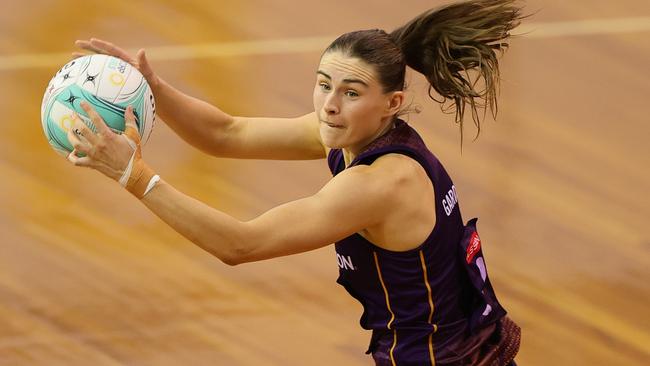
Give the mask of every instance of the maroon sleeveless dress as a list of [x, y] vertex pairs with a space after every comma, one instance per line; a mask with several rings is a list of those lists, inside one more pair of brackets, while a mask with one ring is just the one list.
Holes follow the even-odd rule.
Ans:
[[456, 189], [451, 179], [439, 161], [428, 149], [416, 131], [403, 121], [398, 119], [394, 128], [373, 142], [346, 167], [341, 149], [332, 149], [328, 156], [328, 164], [334, 176], [346, 169], [361, 164], [369, 165], [385, 154], [404, 154], [420, 163], [433, 183], [436, 207], [436, 222], [428, 238], [420, 245], [412, 250], [397, 252], [380, 248], [356, 233], [337, 242], [335, 246], [339, 270], [338, 282], [363, 305], [364, 310], [360, 320], [361, 327], [373, 331], [367, 354], [371, 352], [377, 365], [411, 365], [458, 364], [495, 333], [496, 324], [507, 314], [497, 300], [487, 274], [474, 219], [464, 226], [462, 219]]

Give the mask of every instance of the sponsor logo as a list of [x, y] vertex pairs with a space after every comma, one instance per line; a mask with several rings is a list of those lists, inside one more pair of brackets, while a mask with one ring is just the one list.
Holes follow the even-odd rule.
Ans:
[[473, 232], [469, 242], [469, 244], [466, 251], [466, 261], [468, 264], [472, 261], [474, 257], [478, 252], [481, 248], [481, 244], [480, 239], [477, 232]]
[[113, 73], [110, 74], [109, 79], [112, 84], [116, 86], [120, 86], [124, 84], [124, 77], [122, 74], [113, 72]]
[[73, 120], [73, 116], [71, 115], [63, 115], [59, 121], [59, 126], [63, 131], [67, 133], [72, 128]]
[[125, 73], [128, 64], [124, 61], [117, 59], [110, 59], [110, 60], [107, 67], [112, 70], [114, 70], [118, 71], [123, 74]]
[[339, 268], [349, 270], [356, 270], [352, 262], [352, 260], [350, 256], [344, 256], [337, 253], [336, 254], [337, 260]]

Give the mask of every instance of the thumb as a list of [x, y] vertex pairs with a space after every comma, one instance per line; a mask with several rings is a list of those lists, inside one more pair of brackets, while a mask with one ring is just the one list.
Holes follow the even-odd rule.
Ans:
[[136, 55], [137, 62], [139, 66], [139, 70], [145, 78], [152, 88], [157, 82], [157, 78], [154, 73], [152, 68], [147, 58], [146, 53], [144, 49], [140, 49]]

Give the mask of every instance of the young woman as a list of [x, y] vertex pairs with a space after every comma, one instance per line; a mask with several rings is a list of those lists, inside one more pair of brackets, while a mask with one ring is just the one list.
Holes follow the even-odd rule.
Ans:
[[335, 243], [340, 272], [338, 282], [363, 304], [362, 327], [374, 330], [369, 349], [377, 365], [510, 365], [519, 347], [519, 328], [507, 318], [497, 302], [486, 274], [474, 220], [463, 226], [454, 184], [438, 160], [426, 147], [417, 132], [397, 117], [404, 109], [404, 81], [406, 65], [425, 75], [433, 91], [452, 103], [462, 130], [463, 112], [468, 104], [475, 124], [479, 126], [477, 109], [485, 104], [495, 113], [498, 72], [496, 52], [505, 49], [509, 32], [519, 24], [522, 10], [511, 0], [471, 0], [429, 11], [389, 34], [381, 30], [366, 30], [343, 34], [324, 51], [317, 70], [313, 94], [314, 112], [295, 119], [233, 117], [213, 106], [179, 92], [153, 72], [142, 49], [134, 59], [118, 47], [102, 40], [76, 41], [81, 49], [118, 56], [136, 66], [145, 75], [156, 97], [158, 114], [180, 137], [209, 154], [226, 157], [274, 159], [314, 159], [327, 157], [334, 177], [315, 195], [279, 206], [245, 223], [187, 196], [159, 178], [142, 159], [135, 117], [130, 107], [125, 111], [126, 131], [122, 136], [110, 131], [89, 104], [80, 105], [97, 129], [96, 134], [78, 118], [68, 137], [75, 149], [68, 158], [75, 165], [93, 168], [118, 181], [176, 231], [229, 265], [300, 253]]

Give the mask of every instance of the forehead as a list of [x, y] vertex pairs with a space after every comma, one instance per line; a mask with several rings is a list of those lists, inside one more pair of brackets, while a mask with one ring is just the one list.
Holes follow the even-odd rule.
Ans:
[[329, 52], [324, 54], [320, 61], [319, 70], [326, 73], [334, 79], [350, 79], [350, 78], [362, 80], [369, 84], [378, 82], [375, 74], [375, 70], [373, 66], [358, 58], [349, 56], [339, 52]]

